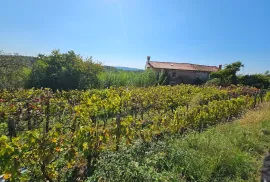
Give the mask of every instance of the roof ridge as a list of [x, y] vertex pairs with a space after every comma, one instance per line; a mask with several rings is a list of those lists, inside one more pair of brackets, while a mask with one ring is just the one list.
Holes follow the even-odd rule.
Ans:
[[214, 67], [219, 68], [216, 66], [211, 66], [198, 64], [188, 63], [184, 63], [170, 62], [156, 61], [148, 61], [151, 62], [164, 63], [177, 64], [185, 64], [192, 65], [203, 66], [210, 67]]

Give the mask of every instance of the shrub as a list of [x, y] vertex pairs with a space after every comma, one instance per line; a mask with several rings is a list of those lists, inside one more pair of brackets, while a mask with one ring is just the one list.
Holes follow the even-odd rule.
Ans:
[[45, 87], [50, 88], [54, 90], [58, 89], [62, 90], [81, 89], [96, 88], [100, 85], [97, 76], [97, 75], [102, 69], [101, 65], [93, 62], [91, 58], [83, 60], [81, 56], [76, 54], [72, 51], [61, 54], [58, 50], [54, 50], [49, 56], [39, 55], [36, 62], [34, 63], [30, 77], [28, 81], [27, 87], [37, 87], [35, 88]]
[[208, 86], [217, 86], [221, 85], [221, 80], [219, 78], [215, 78], [213, 79], [212, 79], [206, 82], [205, 85]]
[[266, 75], [258, 74], [252, 74], [254, 75], [250, 75], [240, 76], [239, 79], [239, 83], [243, 85], [246, 85], [258, 88], [262, 89], [261, 88], [267, 89], [270, 85], [270, 81], [269, 79]]
[[179, 181], [173, 173], [169, 171], [163, 169], [169, 167], [165, 166], [163, 161], [166, 160], [166, 146], [164, 142], [152, 143], [146, 144], [138, 140], [134, 145], [124, 149], [117, 152], [108, 151], [103, 153], [98, 162], [94, 175], [88, 178], [88, 182], [101, 180], [108, 181], [169, 181], [175, 180]]

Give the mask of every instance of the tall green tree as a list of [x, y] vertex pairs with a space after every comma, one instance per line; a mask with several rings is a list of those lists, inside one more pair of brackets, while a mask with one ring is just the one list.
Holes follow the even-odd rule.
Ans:
[[233, 84], [235, 85], [239, 83], [238, 82], [236, 73], [239, 71], [240, 71], [241, 67], [245, 67], [244, 66], [240, 61], [238, 61], [231, 64], [225, 66], [225, 68], [216, 72], [211, 73], [210, 76], [211, 78], [215, 79], [217, 83], [218, 83], [222, 86], [227, 86]]
[[30, 87], [37, 87], [35, 88], [45, 87], [50, 88], [54, 90], [58, 89], [62, 90], [83, 89], [97, 88], [99, 85], [97, 74], [102, 70], [102, 66], [98, 63], [94, 63], [91, 57], [84, 59], [73, 51], [69, 51], [66, 53], [62, 53], [58, 50], [54, 50], [49, 56], [43, 55], [39, 55], [36, 62], [33, 66], [32, 71], [29, 78], [27, 86]]

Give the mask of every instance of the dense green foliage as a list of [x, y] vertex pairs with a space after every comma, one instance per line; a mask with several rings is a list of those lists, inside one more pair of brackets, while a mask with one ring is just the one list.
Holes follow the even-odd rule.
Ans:
[[47, 56], [43, 55], [39, 55], [36, 62], [34, 63], [27, 86], [31, 88], [32, 87], [38, 88], [45, 87], [50, 88], [54, 90], [58, 89], [62, 90], [81, 89], [97, 88], [99, 86], [99, 82], [97, 76], [97, 75], [102, 69], [101, 65], [93, 62], [91, 58], [83, 60], [83, 59], [80, 55], [76, 55], [72, 50], [66, 53], [61, 54], [58, 50], [54, 50], [51, 55]]
[[[0, 143], [0, 173], [4, 173], [5, 177], [13, 181], [40, 181], [45, 179], [49, 181], [67, 180], [71, 181], [82, 180], [95, 174], [97, 161], [102, 151], [118, 151], [135, 143], [140, 140], [146, 145], [159, 140], [164, 136], [183, 134], [187, 130], [201, 131], [208, 127], [221, 122], [225, 122], [241, 115], [246, 109], [254, 107], [263, 100], [263, 94], [255, 89], [239, 87], [223, 89], [221, 90], [214, 87], [198, 87], [187, 85], [174, 86], [176, 87], [163, 86], [144, 88], [133, 88], [127, 89], [123, 88], [85, 91], [53, 92], [47, 89], [43, 90], [20, 90], [12, 92], [5, 91], [0, 93], [0, 130], [1, 134]], [[28, 169], [25, 173], [21, 174], [20, 169]]]
[[108, 70], [104, 71], [99, 74], [99, 78], [102, 86], [106, 88], [106, 87], [117, 86], [115, 87], [126, 86], [130, 86], [143, 87], [152, 86], [156, 84], [156, 74], [155, 72], [151, 70], [141, 71], [132, 71], [114, 70]]
[[158, 85], [163, 85], [167, 83], [166, 81], [166, 77], [165, 73], [161, 72], [162, 73], [157, 73], [154, 71], [150, 69], [148, 69], [144, 71], [126, 71], [114, 69], [105, 69], [104, 71], [100, 73], [98, 77], [99, 77], [101, 88], [107, 88], [112, 86], [117, 87], [125, 86], [130, 87], [146, 87]]
[[210, 76], [212, 79], [207, 82], [206, 85], [226, 86], [235, 85], [239, 84], [249, 86], [255, 87], [261, 89], [265, 89], [269, 88], [270, 84], [270, 78], [269, 73], [267, 70], [265, 74], [260, 74], [242, 75], [238, 76], [236, 75], [239, 70], [240, 72], [240, 68], [244, 66], [241, 62], [235, 62], [233, 63], [225, 66], [225, 68], [216, 72], [211, 73]]
[[93, 62], [92, 58], [82, 59], [84, 58], [72, 51], [65, 53], [60, 53], [59, 50], [55, 50], [49, 55], [39, 55], [36, 57], [31, 57], [21, 56], [17, 54], [7, 54], [0, 51], [0, 89], [5, 89], [32, 88], [32, 87], [39, 88], [50, 88], [54, 90], [68, 90], [77, 89], [81, 90], [83, 89], [102, 88], [126, 86], [146, 87], [150, 86], [167, 84], [166, 77], [164, 73], [159, 74], [151, 70], [139, 71], [127, 71], [119, 70], [115, 68], [101, 65], [101, 64]]
[[239, 84], [246, 85], [258, 88], [265, 88], [265, 89], [269, 88], [270, 84], [270, 79], [267, 75], [259, 74], [252, 74], [254, 75], [249, 75], [239, 76]]
[[7, 54], [0, 50], [0, 89], [12, 89], [21, 88], [25, 86], [25, 82], [28, 78], [29, 73], [30, 75], [31, 70], [31, 66], [34, 60], [34, 58], [30, 57], [21, 56], [17, 54]]
[[237, 77], [236, 74], [239, 70], [240, 72], [240, 68], [244, 66], [240, 61], [230, 64], [226, 65], [225, 68], [220, 70], [216, 72], [212, 72], [210, 75], [210, 77], [219, 80], [214, 82], [217, 83], [222, 86], [228, 86], [232, 84], [237, 85], [238, 83]]
[[[71, 50], [66, 53], [61, 53], [57, 50], [55, 50], [49, 55], [39, 55], [36, 57], [31, 57], [21, 56], [17, 54], [7, 54], [0, 51], [0, 89], [4, 89], [33, 88], [50, 88], [54, 90], [72, 90], [76, 89], [80, 90], [89, 89], [100, 89], [114, 87], [146, 87], [160, 85], [169, 85], [168, 74], [166, 71], [159, 73], [150, 69], [138, 71], [126, 71], [107, 66], [102, 66], [101, 64], [93, 62], [92, 57], [85, 59]], [[246, 85], [258, 88], [268, 88], [270, 84], [270, 76], [268, 71], [264, 74], [245, 75], [237, 76], [237, 73], [243, 65], [241, 62], [236, 62], [225, 66], [225, 68], [217, 72], [211, 73], [210, 77], [213, 78], [207, 82], [206, 85], [223, 86], [238, 85], [236, 84]], [[199, 85], [205, 83], [198, 79], [193, 83]]]

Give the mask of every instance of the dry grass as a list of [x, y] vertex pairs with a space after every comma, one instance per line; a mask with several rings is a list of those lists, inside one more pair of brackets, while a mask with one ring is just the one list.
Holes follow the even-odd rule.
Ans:
[[254, 110], [251, 110], [246, 113], [242, 118], [236, 121], [238, 123], [242, 125], [250, 125], [258, 123], [262, 121], [269, 120], [270, 120], [270, 103], [268, 102], [266, 103], [264, 103]]

